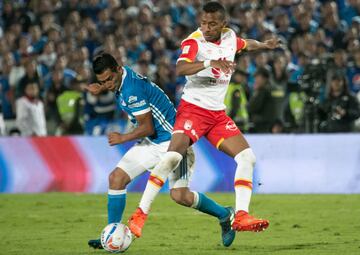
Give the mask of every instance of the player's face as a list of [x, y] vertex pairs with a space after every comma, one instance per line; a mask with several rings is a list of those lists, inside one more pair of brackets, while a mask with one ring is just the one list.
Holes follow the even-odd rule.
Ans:
[[103, 72], [104, 73], [98, 74], [96, 75], [98, 83], [103, 86], [105, 86], [108, 90], [113, 91], [115, 91], [118, 87], [121, 77], [121, 73], [110, 71], [112, 70], [108, 69]]
[[206, 41], [214, 42], [219, 40], [221, 35], [222, 29], [226, 26], [226, 22], [220, 12], [216, 12], [212, 13], [203, 12], [201, 18], [201, 24], [200, 29], [202, 32]]

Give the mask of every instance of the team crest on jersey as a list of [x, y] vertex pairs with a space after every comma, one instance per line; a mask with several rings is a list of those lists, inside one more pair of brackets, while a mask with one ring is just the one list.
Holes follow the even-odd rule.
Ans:
[[[223, 73], [220, 68], [212, 68], [211, 71], [214, 76], [214, 78], [218, 79], [219, 78], [220, 78], [222, 73]], [[232, 74], [228, 72], [226, 73], [224, 73], [227, 78], [228, 76]], [[219, 58], [219, 60], [226, 60], [226, 58]]]
[[213, 68], [211, 69], [213, 76], [214, 74], [214, 78], [220, 78], [221, 74], [221, 70], [218, 68]]
[[191, 120], [186, 120], [184, 124], [184, 129], [186, 130], [190, 130], [192, 128], [192, 124], [193, 124]]
[[237, 130], [237, 128], [236, 124], [232, 121], [228, 121], [226, 125], [225, 124], [225, 128], [226, 130], [235, 131]]

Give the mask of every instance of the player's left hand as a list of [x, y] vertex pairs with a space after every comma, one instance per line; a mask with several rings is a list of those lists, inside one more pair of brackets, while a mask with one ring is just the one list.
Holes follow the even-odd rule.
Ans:
[[279, 48], [281, 45], [281, 40], [278, 38], [274, 38], [264, 41], [265, 44], [268, 49], [272, 49]]
[[117, 132], [112, 132], [108, 134], [108, 143], [112, 146], [123, 143], [122, 134], [121, 134]]

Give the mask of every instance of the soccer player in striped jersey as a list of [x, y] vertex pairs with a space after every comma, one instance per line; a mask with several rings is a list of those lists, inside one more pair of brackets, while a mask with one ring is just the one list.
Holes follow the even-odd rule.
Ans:
[[[109, 90], [115, 93], [118, 105], [127, 113], [131, 121], [135, 125], [135, 129], [126, 134], [113, 132], [108, 135], [108, 141], [111, 146], [124, 143], [128, 141], [142, 139], [126, 153], [109, 176], [108, 205], [108, 224], [121, 222], [126, 202], [126, 186], [135, 178], [148, 170], [152, 171], [166, 153], [170, 141], [176, 114], [174, 106], [162, 90], [154, 83], [136, 73], [127, 66], [119, 66], [114, 57], [106, 53], [102, 53], [93, 59], [93, 67], [98, 83], [89, 85], [87, 89], [94, 94], [98, 94], [105, 90]], [[192, 197], [193, 192], [189, 190], [189, 181], [194, 165], [194, 153], [189, 147], [184, 158], [169, 176], [169, 185], [171, 196], [177, 203], [191, 207], [193, 202], [189, 203], [188, 197]], [[231, 220], [234, 214], [233, 209], [221, 206], [202, 194], [201, 198], [206, 207], [200, 210], [218, 218], [221, 224], [223, 244], [228, 247], [235, 237], [235, 233], [231, 228]], [[147, 192], [143, 196], [137, 209], [136, 219], [140, 219], [145, 222], [154, 198], [151, 192]], [[165, 179], [152, 174], [148, 180], [155, 189], [162, 187]], [[136, 237], [141, 237], [142, 226], [129, 224], [130, 229]], [[87, 242], [92, 248], [101, 248], [100, 238]], [[134, 219], [130, 219], [130, 224]]]

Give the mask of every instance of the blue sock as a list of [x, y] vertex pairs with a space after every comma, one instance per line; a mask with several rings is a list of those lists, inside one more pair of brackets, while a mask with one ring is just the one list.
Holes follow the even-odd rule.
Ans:
[[108, 224], [113, 223], [117, 223], [121, 222], [126, 203], [126, 190], [109, 190], [108, 193]]
[[195, 191], [194, 194], [196, 197], [198, 194], [198, 201], [197, 205], [194, 206], [195, 209], [197, 209], [202, 212], [216, 217], [219, 219], [222, 219], [228, 216], [229, 214], [229, 210], [215, 202], [215, 201], [211, 199], [204, 194], [200, 193], [195, 194]]

